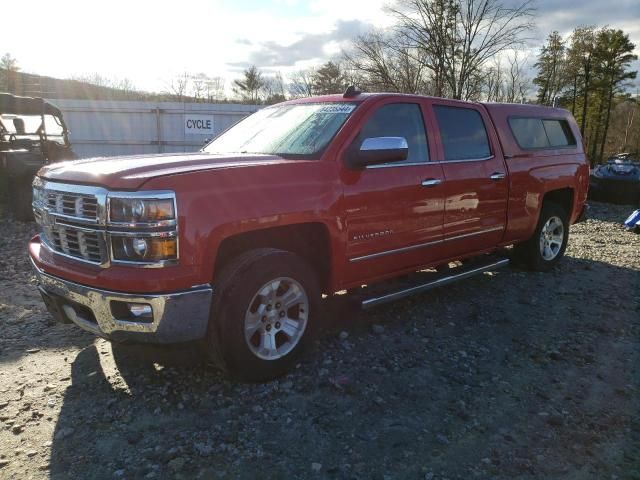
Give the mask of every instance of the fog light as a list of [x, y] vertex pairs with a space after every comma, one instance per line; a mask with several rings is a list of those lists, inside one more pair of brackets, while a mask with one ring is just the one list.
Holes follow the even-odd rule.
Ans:
[[127, 303], [127, 308], [132, 317], [148, 319], [152, 319], [153, 315], [152, 308], [151, 306], [146, 304], [132, 303]]
[[153, 236], [155, 237], [131, 237], [119, 236], [115, 233], [111, 235], [113, 259], [119, 261], [150, 263], [177, 259], [177, 238], [173, 236], [167, 237]]

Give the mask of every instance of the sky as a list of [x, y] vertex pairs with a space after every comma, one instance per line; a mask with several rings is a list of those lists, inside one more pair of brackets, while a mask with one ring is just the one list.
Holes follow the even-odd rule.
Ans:
[[[350, 39], [372, 27], [389, 28], [394, 23], [384, 8], [395, 0], [183, 0], [179, 1], [117, 0], [102, 2], [87, 0], [29, 0], [28, 13], [21, 2], [3, 0], [2, 15], [5, 19], [28, 19], [29, 32], [21, 21], [4, 21], [0, 38], [0, 55], [8, 52], [15, 58], [23, 71], [62, 78], [95, 74], [114, 79], [128, 78], [137, 89], [152, 91], [166, 91], [172, 78], [184, 72], [223, 76], [229, 85], [248, 65], [255, 64], [267, 73], [280, 71], [284, 74], [323, 63], [337, 55]], [[640, 0], [535, 0], [537, 26], [529, 55], [534, 56], [547, 34], [556, 29], [565, 37], [578, 25], [608, 26], [623, 29], [637, 46], [636, 53], [640, 55]], [[506, 4], [523, 0], [501, 0]]]

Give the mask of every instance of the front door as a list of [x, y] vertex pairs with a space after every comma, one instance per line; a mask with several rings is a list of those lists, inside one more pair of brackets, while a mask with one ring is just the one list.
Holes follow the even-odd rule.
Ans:
[[443, 177], [441, 165], [430, 163], [431, 152], [421, 103], [414, 101], [401, 102], [384, 100], [370, 111], [353, 143], [357, 149], [365, 138], [384, 137], [404, 137], [410, 147], [406, 161], [373, 166], [359, 170], [348, 170], [343, 166], [342, 176], [344, 182], [345, 222], [347, 237], [346, 282], [370, 282], [383, 276], [428, 263], [437, 257], [442, 237], [443, 211]]

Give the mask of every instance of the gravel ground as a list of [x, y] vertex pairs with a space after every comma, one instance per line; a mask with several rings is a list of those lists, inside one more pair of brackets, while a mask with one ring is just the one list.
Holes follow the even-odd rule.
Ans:
[[55, 325], [47, 315], [34, 287], [24, 246], [36, 225], [0, 222], [0, 478], [231, 478], [460, 479], [485, 478], [640, 479], [640, 237], [620, 227], [630, 208], [593, 203], [589, 220], [573, 227], [567, 257], [555, 271], [541, 275], [508, 268], [366, 312], [355, 311], [338, 298], [326, 301], [328, 328], [295, 371], [279, 381], [257, 386], [228, 382], [189, 349], [157, 349], [111, 345], [71, 326]]

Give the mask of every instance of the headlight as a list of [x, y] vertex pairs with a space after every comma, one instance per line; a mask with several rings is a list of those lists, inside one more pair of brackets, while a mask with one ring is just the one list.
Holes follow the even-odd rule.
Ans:
[[125, 223], [129, 224], [136, 223], [152, 223], [175, 220], [175, 207], [173, 198], [162, 198], [148, 199], [119, 197], [109, 198], [109, 214], [110, 222]]
[[111, 246], [111, 253], [113, 262], [121, 262], [134, 263], [150, 266], [162, 266], [168, 261], [178, 260], [178, 244], [176, 202], [174, 193], [170, 191], [150, 191], [148, 192], [112, 192], [108, 194], [107, 204], [108, 216], [108, 229]]

